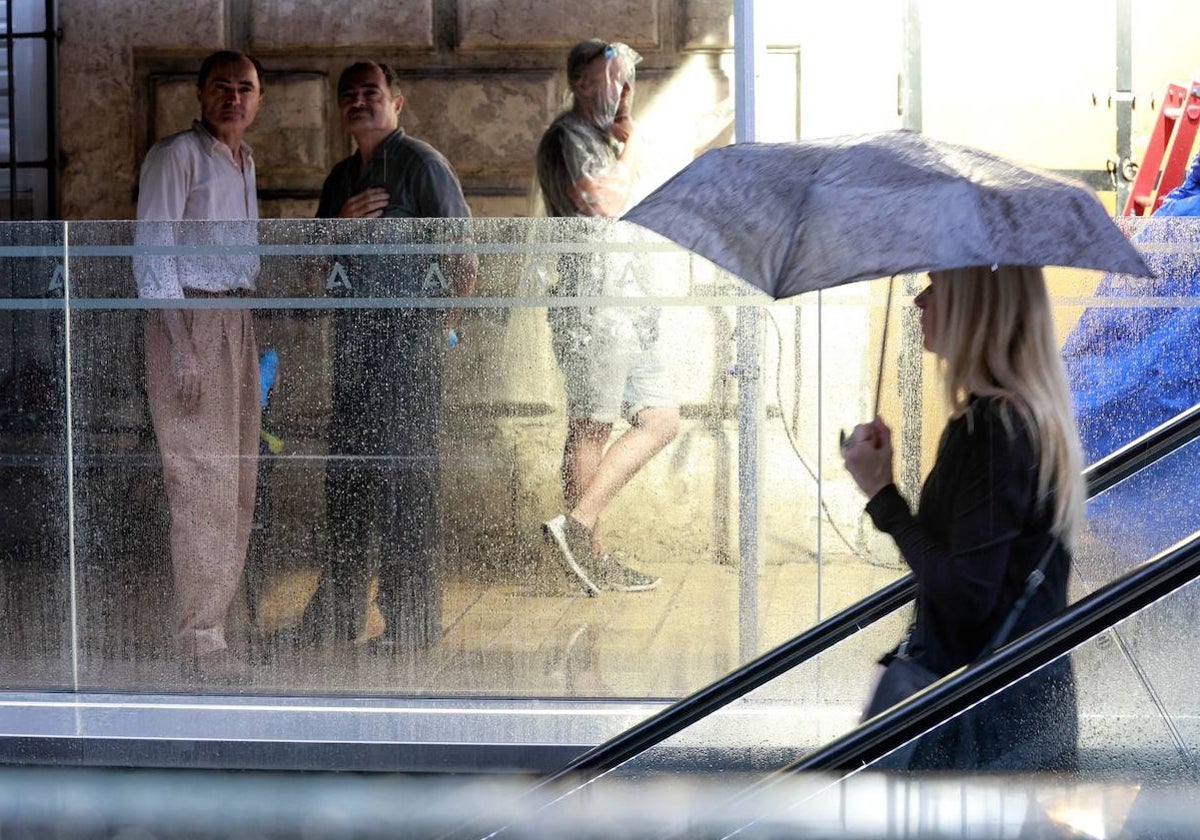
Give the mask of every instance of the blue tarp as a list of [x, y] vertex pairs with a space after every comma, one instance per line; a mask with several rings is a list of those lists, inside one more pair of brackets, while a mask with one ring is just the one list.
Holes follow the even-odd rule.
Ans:
[[[1087, 463], [1092, 463], [1200, 401], [1200, 307], [1189, 303], [1178, 306], [1095, 306], [1087, 309], [1063, 348]], [[1158, 550], [1195, 531], [1200, 516], [1193, 516], [1192, 484], [1200, 473], [1200, 446], [1192, 445], [1159, 466], [1108, 491], [1088, 508], [1094, 527], [1109, 543]], [[1195, 159], [1184, 184], [1169, 194], [1160, 208], [1133, 237], [1156, 276], [1152, 279], [1107, 274], [1096, 289], [1097, 298], [1185, 298], [1200, 295], [1200, 223], [1172, 221], [1170, 217], [1200, 216], [1200, 158]]]

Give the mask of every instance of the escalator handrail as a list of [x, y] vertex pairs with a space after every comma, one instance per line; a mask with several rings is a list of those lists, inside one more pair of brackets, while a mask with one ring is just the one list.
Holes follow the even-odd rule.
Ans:
[[771, 777], [803, 771], [849, 770], [868, 765], [903, 744], [1055, 660], [1161, 598], [1200, 578], [1200, 531], [1188, 539], [1146, 561], [1114, 581], [1089, 594], [1052, 619], [978, 662], [955, 671], [917, 694], [779, 771]]
[[1089, 466], [1084, 472], [1089, 498], [1096, 496], [1132, 475], [1190, 443], [1200, 436], [1200, 403], [1172, 418], [1154, 429]]
[[911, 601], [915, 592], [915, 579], [908, 574], [814, 627], [658, 713], [590, 750], [543, 780], [538, 786], [552, 784], [568, 776], [593, 778], [620, 764], [805, 661]]
[[[727, 675], [580, 755], [568, 764], [541, 780], [536, 787], [551, 785], [569, 776], [581, 783], [607, 772], [809, 659], [910, 602], [915, 595], [915, 579], [909, 573], [857, 603], [823, 621]], [[1090, 498], [1200, 437], [1200, 404], [1195, 405], [1085, 469], [1084, 474]]]

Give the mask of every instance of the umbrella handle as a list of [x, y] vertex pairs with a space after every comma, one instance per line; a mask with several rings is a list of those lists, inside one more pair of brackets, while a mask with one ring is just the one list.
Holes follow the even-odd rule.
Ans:
[[[877, 371], [874, 396], [874, 408], [872, 416], [872, 420], [879, 415], [883, 374], [884, 364], [886, 360], [886, 351], [890, 320], [890, 313], [893, 296], [895, 275], [889, 277], [887, 299], [885, 307], [885, 316], [880, 354], [880, 359]], [[839, 432], [839, 449], [844, 455], [853, 441], [851, 436], [842, 428]]]

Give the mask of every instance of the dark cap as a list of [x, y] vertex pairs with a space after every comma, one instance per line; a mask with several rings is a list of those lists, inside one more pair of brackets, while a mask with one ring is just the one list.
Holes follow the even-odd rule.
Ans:
[[572, 82], [580, 78], [585, 67], [604, 53], [609, 47], [608, 42], [594, 38], [576, 44], [571, 50], [567, 58], [567, 79]]

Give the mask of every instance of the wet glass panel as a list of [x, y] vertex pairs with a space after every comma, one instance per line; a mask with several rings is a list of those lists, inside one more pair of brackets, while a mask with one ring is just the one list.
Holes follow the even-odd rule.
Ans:
[[1200, 231], [1200, 219], [1164, 217], [1126, 221], [1132, 239], [1156, 277], [1136, 278], [1123, 275], [1103, 275], [1093, 289], [1077, 289], [1074, 299], [1064, 296], [1061, 305], [1075, 318], [1066, 320], [1071, 329], [1064, 344], [1064, 354], [1076, 406], [1087, 463], [1095, 462], [1200, 401], [1200, 389], [1194, 373], [1197, 360], [1197, 291], [1200, 287], [1200, 256], [1194, 246]]
[[72, 597], [68, 538], [69, 516], [67, 473], [66, 389], [63, 230], [61, 223], [7, 224], [0, 231], [0, 600], [0, 637], [4, 639], [0, 656], [0, 688], [66, 688], [72, 684]]
[[[1063, 350], [1087, 463], [1096, 462], [1200, 402], [1200, 381], [1196, 376], [1200, 330], [1196, 292], [1200, 266], [1194, 244], [1200, 234], [1200, 219], [1159, 216], [1148, 219], [1125, 220], [1142, 255], [1157, 277], [1147, 279], [1105, 274], [1092, 284], [1062, 288], [1055, 302], [1061, 328], [1067, 328]], [[1089, 504], [1089, 530], [1081, 540], [1077, 557], [1080, 578], [1094, 587], [1190, 534], [1196, 527], [1195, 469], [1200, 448], [1193, 442], [1105, 492]]]
[[822, 447], [821, 524], [823, 565], [821, 620], [860, 600], [909, 572], [892, 541], [875, 529], [865, 511], [866, 499], [846, 470], [838, 441], [858, 424], [868, 422], [877, 414], [886, 418], [895, 429], [897, 483], [912, 495], [916, 474], [910, 465], [919, 466], [922, 410], [922, 351], [919, 323], [914, 323], [911, 293], [919, 278], [900, 276], [849, 285], [821, 292], [821, 339], [819, 361], [821, 372]]
[[[1064, 658], [1000, 692], [919, 739], [912, 759], [916, 766], [971, 766], [977, 769], [1023, 772], [1038, 769], [1069, 770], [1072, 764], [1091, 778], [1126, 778], [1161, 784], [1194, 778], [1199, 733], [1194, 724], [1197, 712], [1197, 682], [1190, 670], [1163, 667], [1180, 654], [1177, 639], [1181, 616], [1194, 613], [1200, 588], [1193, 582], [1088, 642]], [[879, 762], [882, 770], [898, 759], [898, 753]]]
[[856, 726], [866, 704], [878, 657], [896, 645], [911, 619], [911, 608], [904, 608], [854, 635], [625, 763], [610, 775], [614, 778], [643, 778], [658, 774], [724, 773], [767, 773], [786, 765]]
[[[1181, 616], [1194, 614], [1199, 590], [1194, 582], [1099, 635], [1066, 656], [1005, 689], [891, 755], [839, 779], [826, 775], [772, 779], [765, 783], [761, 767], [743, 776], [747, 785], [690, 814], [691, 825], [735, 815], [739, 823], [726, 823], [725, 832], [753, 833], [804, 816], [823, 815], [831, 828], [888, 831], [887, 836], [921, 836], [973, 821], [968, 815], [993, 808], [989, 836], [1020, 836], [1029, 816], [1079, 830], [1109, 825], [1116, 836], [1124, 823], [1152, 825], [1162, 816], [1152, 810], [1165, 802], [1157, 793], [1193, 785], [1200, 732], [1195, 725], [1197, 686], [1190, 669], [1145, 668], [1147, 661], [1180, 661]], [[741, 754], [716, 728], [707, 734], [708, 754], [701, 747], [657, 752], [656, 778], [691, 778], [709, 771], [742, 771]], [[1037, 778], [1048, 785], [1027, 815], [1020, 796], [1003, 804], [995, 798], [1005, 793], [991, 786], [1006, 774], [1022, 779]], [[652, 767], [638, 759], [586, 787], [590, 795], [606, 795]], [[758, 754], [785, 753], [794, 739], [782, 734], [782, 716], [759, 728]], [[962, 789], [957, 802], [934, 796], [942, 805], [931, 810], [930, 782]], [[848, 795], [875, 790], [874, 810], [846, 809]], [[569, 796], [545, 809], [542, 818], [560, 813], [577, 797]], [[806, 710], [793, 718], [796, 730], [812, 724]], [[900, 766], [922, 772], [899, 772]]]
[[[881, 413], [899, 418], [898, 480], [914, 495], [944, 419], [910, 299], [922, 278], [881, 279], [776, 304], [688, 253], [630, 225], [564, 220], [480, 219], [471, 223], [263, 221], [258, 226], [73, 224], [77, 494], [89, 685], [227, 690], [221, 682], [196, 678], [180, 644], [179, 570], [172, 570], [172, 512], [148, 382], [147, 333], [177, 310], [189, 319], [250, 314], [258, 371], [245, 377], [254, 387], [221, 420], [260, 424], [252, 449], [215, 456], [216, 438], [199, 449], [229, 472], [214, 485], [250, 513], [178, 512], [181, 524], [243, 519], [237, 548], [221, 579], [224, 642], [245, 668], [242, 690], [650, 698], [683, 696], [903, 574], [894, 546], [871, 529], [834, 445], [838, 432], [873, 413], [878, 372]], [[652, 411], [629, 423], [629, 409], [676, 403], [679, 415], [639, 457], [645, 463], [601, 505], [597, 545], [564, 527], [563, 454], [570, 433], [580, 450], [654, 431]], [[194, 295], [178, 305], [136, 296], [136, 276], [148, 277], [172, 260], [188, 282], [258, 270], [254, 297]], [[753, 478], [760, 512], [756, 566], [740, 555], [738, 541]], [[743, 357], [758, 362], [758, 414], [742, 416]], [[627, 394], [629, 355], [651, 357], [643, 380]], [[741, 466], [744, 445], [759, 441], [754, 471]], [[174, 383], [169, 341], [160, 361]], [[889, 645], [865, 655], [864, 668]]]
[[134, 226], [126, 222], [73, 223], [69, 228], [72, 311], [72, 388], [77, 580], [81, 647], [81, 682], [89, 688], [128, 690], [140, 688], [183, 689], [179, 666], [164, 654], [164, 644], [173, 631], [171, 572], [162, 474], [155, 445], [147, 397], [143, 336], [150, 313], [138, 301], [132, 266]]
[[1151, 556], [1179, 542], [1200, 527], [1200, 518], [1194, 468], [1200, 464], [1200, 443], [1193, 442], [1138, 472], [1091, 500], [1088, 507], [1088, 530], [1082, 536], [1076, 555], [1076, 574], [1089, 590], [1104, 584]]
[[[220, 312], [252, 312], [259, 397], [223, 411], [222, 419], [262, 423], [254, 453], [214, 455], [217, 438], [198, 447], [207, 468], [252, 469], [249, 524], [242, 585], [237, 562], [207, 579], [206, 594], [222, 584], [224, 644], [246, 666], [239, 690], [593, 697], [673, 697], [694, 691], [772, 643], [809, 626], [818, 612], [814, 593], [797, 616], [797, 586], [816, 593], [817, 516], [795, 518], [797, 504], [817, 510], [817, 483], [796, 469], [795, 451], [778, 423], [784, 401], [803, 450], [815, 451], [816, 377], [802, 370], [815, 364], [817, 304], [774, 306], [766, 406], [768, 449], [758, 466], [768, 522], [787, 539], [757, 536], [777, 567], [755, 599], [743, 600], [746, 570], [738, 562], [739, 447], [747, 430], [729, 368], [737, 361], [737, 310], [756, 310], [768, 301], [702, 261], [631, 226], [570, 221], [480, 220], [432, 223], [261, 222], [251, 235], [236, 226], [91, 224], [73, 225], [77, 302], [76, 413], [87, 432], [77, 439], [79, 506], [89, 526], [79, 551], [88, 593], [86, 681], [96, 686], [227, 691], [228, 685], [197, 675], [181, 640], [181, 579], [190, 565], [173, 566], [175, 524], [213, 526], [234, 513], [174, 507], [148, 377], [150, 337], [174, 309], [193, 321]], [[624, 441], [642, 467], [610, 481], [593, 544], [557, 518], [568, 513], [560, 467], [569, 433], [578, 451]], [[135, 280], [173, 260], [189, 283], [230, 271], [257, 255], [257, 296], [233, 298], [196, 294], [179, 304], [135, 297]], [[775, 615], [767, 634], [743, 648], [748, 618]], [[230, 473], [213, 485], [226, 494], [239, 484]], [[476, 262], [474, 295], [460, 295]], [[790, 562], [803, 580], [784, 580]]]

